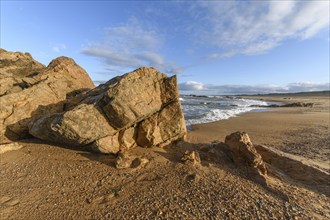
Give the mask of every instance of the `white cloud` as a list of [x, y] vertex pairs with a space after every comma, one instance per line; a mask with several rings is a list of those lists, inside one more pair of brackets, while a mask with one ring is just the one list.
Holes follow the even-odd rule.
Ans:
[[330, 90], [330, 83], [315, 83], [311, 82], [291, 83], [283, 86], [277, 85], [209, 85], [205, 85], [201, 83], [192, 81], [186, 81], [188, 82], [178, 84], [181, 92], [186, 93], [207, 94], [211, 95], [232, 94], [254, 94], [277, 93], [289, 93], [298, 92], [317, 91]]
[[203, 16], [198, 16], [198, 20], [204, 22], [204, 28], [195, 28], [196, 36], [198, 41], [217, 48], [215, 53], [209, 55], [208, 58], [223, 58], [241, 54], [252, 55], [266, 52], [279, 45], [284, 41], [290, 39], [306, 40], [313, 37], [321, 31], [329, 27], [330, 18], [329, 13], [330, 1], [299, 1], [288, 0], [284, 1], [205, 1], [200, 3], [200, 7], [195, 8], [192, 13], [196, 13], [201, 14], [200, 9], [204, 10]]
[[60, 52], [65, 49], [66, 49], [66, 45], [64, 44], [54, 44], [52, 47], [52, 51], [59, 53]]
[[205, 90], [204, 84], [198, 82], [192, 81], [186, 81], [188, 82], [180, 83], [179, 85], [179, 89], [181, 90], [185, 90], [190, 91], [190, 90], [194, 91], [194, 90], [196, 91]]
[[182, 72], [181, 68], [173, 62], [164, 60], [164, 58], [158, 51], [162, 44], [162, 38], [154, 30], [142, 28], [136, 21], [131, 22], [126, 25], [115, 27], [105, 29], [105, 36], [102, 42], [93, 43], [82, 49], [82, 53], [88, 55], [97, 57], [102, 59], [107, 68], [119, 73], [125, 70], [138, 68], [144, 66], [152, 66], [164, 72], [173, 74]]

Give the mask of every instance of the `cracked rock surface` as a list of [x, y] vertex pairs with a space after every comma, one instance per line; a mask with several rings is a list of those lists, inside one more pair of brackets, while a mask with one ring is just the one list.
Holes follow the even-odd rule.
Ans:
[[74, 96], [80, 92], [94, 88], [94, 84], [84, 69], [83, 69], [71, 59], [66, 57], [59, 57], [55, 59], [46, 67], [34, 60], [30, 54], [8, 52], [2, 49], [0, 51], [0, 79], [1, 83], [0, 104], [0, 144], [6, 143], [28, 137], [28, 124], [38, 116], [54, 113], [62, 112], [64, 108], [67, 99]]
[[140, 68], [134, 71], [112, 79], [109, 81], [82, 95], [65, 111], [59, 114], [49, 114], [38, 118], [30, 124], [29, 131], [33, 136], [44, 140], [68, 144], [75, 146], [84, 146], [88, 145], [89, 149], [103, 153], [117, 153], [121, 150], [127, 150], [135, 146], [149, 147], [165, 143], [184, 138], [186, 131], [185, 121], [179, 100], [179, 95], [176, 76], [168, 77], [153, 68]]

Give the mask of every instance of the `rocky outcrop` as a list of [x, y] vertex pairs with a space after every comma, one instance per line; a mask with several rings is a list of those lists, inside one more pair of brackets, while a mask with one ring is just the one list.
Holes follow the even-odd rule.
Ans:
[[[9, 75], [19, 83], [15, 83], [13, 88], [8, 84], [1, 84], [1, 91], [5, 91], [0, 97], [0, 142], [1, 144], [24, 138], [28, 136], [28, 124], [41, 115], [45, 115], [62, 112], [65, 108], [65, 104], [67, 99], [74, 96], [82, 91], [88, 90], [94, 87], [93, 83], [86, 72], [70, 58], [60, 57], [54, 60], [45, 68], [37, 62], [28, 54], [6, 52], [1, 49], [1, 66], [0, 71], [2, 79]], [[17, 86], [21, 88], [16, 89]]]
[[225, 137], [225, 143], [229, 148], [233, 160], [235, 164], [239, 167], [243, 167], [247, 172], [246, 174], [251, 178], [264, 185], [267, 185], [267, 170], [262, 158], [260, 154], [256, 150], [251, 141], [247, 133], [243, 132], [236, 132], [229, 135]]
[[144, 147], [148, 147], [161, 144], [182, 138], [186, 135], [186, 128], [183, 114], [179, 100], [179, 96], [176, 77], [168, 77], [164, 74], [160, 73], [154, 68], [141, 68], [129, 73], [115, 78], [80, 96], [74, 100], [74, 105], [69, 104], [64, 112], [57, 114], [44, 115], [31, 123], [29, 131], [33, 136], [45, 140], [70, 144], [76, 146], [84, 146], [88, 144], [89, 148], [104, 153], [116, 153], [122, 150], [126, 150], [138, 145]]
[[266, 105], [250, 105], [250, 107], [263, 107], [268, 108], [285, 107], [309, 107], [313, 108], [314, 107], [314, 103], [307, 103], [299, 102], [295, 102], [293, 103], [289, 103], [280, 105], [276, 104]]
[[45, 68], [45, 66], [39, 62], [35, 61], [29, 53], [14, 52], [8, 52], [5, 50], [0, 48], [0, 96], [4, 96], [3, 95], [22, 91], [28, 82], [30, 78], [27, 76], [35, 75]]

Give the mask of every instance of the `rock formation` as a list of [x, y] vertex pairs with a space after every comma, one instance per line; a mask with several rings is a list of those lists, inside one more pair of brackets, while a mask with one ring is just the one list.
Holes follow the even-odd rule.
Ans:
[[3, 95], [21, 91], [24, 89], [24, 84], [26, 84], [28, 80], [28, 76], [34, 75], [38, 74], [41, 70], [45, 68], [45, 66], [38, 62], [33, 59], [29, 53], [13, 52], [8, 52], [0, 48], [0, 68], [1, 72], [0, 77], [0, 96], [4, 96]]
[[225, 137], [225, 143], [229, 148], [234, 162], [237, 166], [242, 167], [246, 167], [247, 175], [251, 178], [264, 185], [267, 185], [267, 178], [266, 180], [267, 172], [266, 167], [262, 159], [261, 155], [257, 152], [250, 139], [247, 133], [243, 132], [236, 132], [229, 135]]
[[5, 51], [1, 49], [0, 60], [0, 77], [1, 82], [0, 107], [0, 144], [1, 144], [24, 138], [28, 136], [28, 124], [40, 115], [62, 112], [65, 106], [65, 101], [80, 92], [94, 88], [94, 84], [85, 71], [70, 58], [60, 57], [52, 61], [47, 68], [33, 59], [30, 54], [14, 53]]
[[141, 68], [132, 72], [113, 79], [84, 94], [76, 97], [72, 106], [69, 102], [64, 112], [44, 115], [31, 123], [29, 131], [33, 136], [45, 140], [69, 144], [76, 146], [83, 146], [88, 145], [89, 148], [104, 153], [116, 153], [122, 150], [126, 150], [138, 145], [144, 147], [148, 147], [162, 144], [185, 137], [186, 131], [185, 121], [179, 100], [179, 96], [176, 77], [168, 77], [164, 74], [160, 73], [154, 68]]

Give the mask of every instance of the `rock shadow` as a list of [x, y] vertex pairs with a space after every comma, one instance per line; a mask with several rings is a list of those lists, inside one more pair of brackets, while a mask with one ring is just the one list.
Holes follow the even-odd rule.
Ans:
[[[196, 151], [200, 155], [201, 161], [201, 166], [208, 166], [217, 167], [233, 174], [254, 182], [260, 185], [268, 191], [273, 194], [286, 201], [290, 198], [282, 191], [278, 189], [275, 185], [271, 184], [268, 186], [253, 178], [245, 167], [240, 167], [235, 164], [228, 146], [221, 142], [207, 143], [198, 143], [198, 144], [186, 142], [181, 141], [177, 143], [164, 146], [164, 151], [155, 151], [160, 155], [164, 157], [170, 161], [174, 163], [182, 163], [181, 158], [185, 151]], [[276, 179], [289, 185], [294, 185], [298, 187], [302, 187], [308, 190], [326, 195], [328, 197], [330, 197], [330, 191], [329, 185], [330, 177], [328, 174], [328, 184], [324, 184], [324, 181], [318, 184], [313, 183], [295, 178], [295, 176], [291, 176], [291, 174], [282, 169], [282, 167], [275, 164], [270, 164], [267, 162], [271, 160], [268, 155], [265, 161], [268, 171], [268, 176]], [[274, 169], [283, 174], [283, 176], [274, 175]], [[293, 165], [298, 165], [301, 163], [298, 161], [290, 163]], [[314, 169], [310, 166], [307, 170], [310, 172]], [[322, 178], [325, 174], [322, 174]]]
[[29, 138], [34, 138], [29, 133], [28, 125], [34, 120], [45, 115], [55, 114], [57, 113], [61, 113], [67, 110], [67, 108], [71, 108], [82, 100], [85, 94], [90, 89], [77, 89], [67, 94], [67, 98], [65, 100], [50, 104], [46, 105], [39, 105], [35, 110], [31, 112], [31, 117], [25, 118], [18, 121], [12, 124], [7, 125], [4, 135], [8, 140], [13, 141], [17, 141]]
[[107, 166], [115, 168], [116, 166], [116, 164], [117, 156], [112, 154], [105, 154], [97, 153], [87, 152], [78, 153], [78, 154], [90, 160], [95, 161], [102, 164], [107, 165]]

